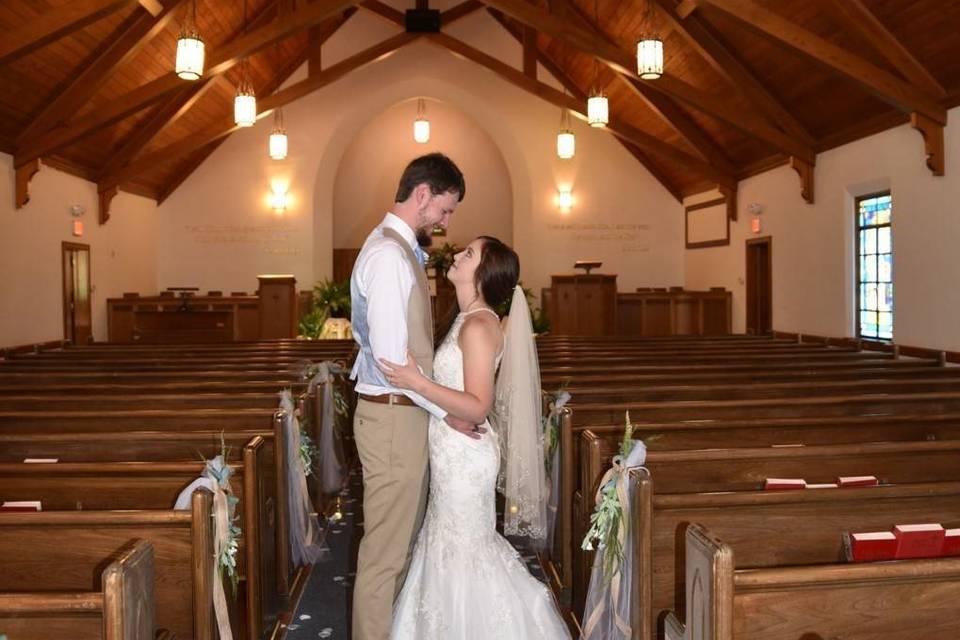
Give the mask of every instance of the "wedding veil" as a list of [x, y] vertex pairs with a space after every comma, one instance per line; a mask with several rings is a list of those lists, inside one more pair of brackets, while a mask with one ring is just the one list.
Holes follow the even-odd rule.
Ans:
[[530, 538], [537, 545], [542, 545], [546, 538], [547, 528], [547, 490], [544, 458], [539, 365], [528, 306], [521, 286], [515, 286], [505, 330], [504, 346], [496, 388], [496, 401], [492, 418], [500, 446], [500, 469], [498, 479], [498, 489], [505, 497], [504, 520], [504, 534]]

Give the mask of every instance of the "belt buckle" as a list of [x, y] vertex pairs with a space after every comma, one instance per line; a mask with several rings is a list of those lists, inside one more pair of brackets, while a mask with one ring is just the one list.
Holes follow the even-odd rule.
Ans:
[[392, 406], [399, 404], [399, 394], [389, 393], [388, 396], [388, 404]]

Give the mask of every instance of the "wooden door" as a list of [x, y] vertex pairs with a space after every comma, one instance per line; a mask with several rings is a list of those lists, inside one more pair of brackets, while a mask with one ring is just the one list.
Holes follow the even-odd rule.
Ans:
[[92, 333], [90, 286], [90, 249], [88, 245], [64, 242], [62, 246], [63, 296], [64, 338], [76, 345], [85, 344], [91, 341]]
[[772, 318], [772, 246], [770, 237], [752, 239], [746, 240], [746, 333], [755, 335], [768, 334], [773, 331]]

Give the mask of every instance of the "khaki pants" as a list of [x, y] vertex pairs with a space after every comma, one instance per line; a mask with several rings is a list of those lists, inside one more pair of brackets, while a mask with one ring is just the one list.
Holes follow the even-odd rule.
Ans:
[[423, 519], [426, 503], [428, 479], [428, 413], [417, 407], [381, 404], [359, 400], [354, 421], [354, 433], [363, 471], [364, 495], [364, 534], [360, 543], [353, 603], [352, 631], [354, 640], [387, 640], [391, 629], [393, 604], [402, 587], [410, 561], [415, 539]]

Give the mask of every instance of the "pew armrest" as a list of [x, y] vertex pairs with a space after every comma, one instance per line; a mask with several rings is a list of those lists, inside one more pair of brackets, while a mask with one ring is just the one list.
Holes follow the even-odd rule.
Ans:
[[154, 565], [154, 552], [152, 544], [143, 540], [137, 540], [116, 560], [107, 567], [102, 574], [104, 597], [104, 640], [154, 640], [155, 632]]
[[674, 612], [671, 611], [667, 613], [664, 619], [664, 640], [685, 640], [685, 630], [683, 625], [677, 618]]
[[733, 552], [729, 546], [713, 537], [701, 525], [693, 524], [687, 528], [685, 537], [686, 543], [685, 589], [686, 597], [686, 617], [685, 632], [692, 638], [710, 638], [716, 640], [732, 640], [733, 590]]

